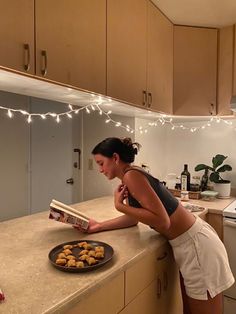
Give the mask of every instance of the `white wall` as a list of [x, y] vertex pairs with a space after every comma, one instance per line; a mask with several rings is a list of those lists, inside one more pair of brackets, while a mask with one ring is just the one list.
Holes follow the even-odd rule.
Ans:
[[[228, 156], [225, 162], [231, 165], [234, 171], [223, 173], [224, 178], [231, 180], [233, 187], [236, 187], [236, 130], [236, 120], [230, 120], [233, 122], [232, 126], [229, 126], [223, 122], [213, 122], [211, 126], [193, 133], [188, 130], [176, 129], [172, 131], [169, 125], [158, 125], [157, 127], [153, 127], [147, 134], [136, 134], [136, 139], [143, 145], [142, 154], [144, 160], [148, 155], [150, 159], [151, 170], [154, 174], [158, 174], [162, 180], [167, 173], [176, 173], [178, 176], [182, 172], [184, 163], [188, 164], [191, 175], [202, 175], [204, 172], [195, 172], [194, 167], [200, 163], [204, 163], [211, 165], [212, 157], [217, 154], [222, 154]], [[198, 122], [183, 122], [184, 125], [190, 127], [201, 126], [206, 123], [206, 121]], [[136, 126], [146, 126], [149, 121], [136, 119]]]
[[[109, 123], [105, 123], [105, 117], [98, 114], [98, 112], [93, 112], [90, 114], [83, 113], [83, 150], [82, 154], [83, 158], [83, 199], [86, 200], [101, 196], [110, 195], [112, 194], [114, 189], [117, 185], [119, 181], [117, 180], [108, 181], [106, 177], [98, 172], [98, 168], [93, 160], [93, 170], [89, 170], [88, 167], [89, 159], [93, 159], [91, 152], [95, 145], [104, 139], [108, 137], [130, 137], [134, 140], [134, 135], [130, 134], [124, 129], [119, 127], [115, 127], [114, 124]], [[115, 121], [119, 121], [126, 125], [127, 124], [134, 129], [134, 118], [125, 117], [116, 115], [112, 115], [112, 117]]]
[[[167, 149], [166, 145], [167, 141], [167, 129], [158, 125], [157, 127], [149, 127], [147, 133], [140, 134], [142, 133], [136, 131], [135, 137], [135, 141], [141, 144], [141, 148], [135, 160], [135, 164], [141, 166], [142, 163], [149, 167], [152, 174], [157, 177], [161, 180], [164, 180], [167, 171], [166, 154]], [[143, 126], [147, 126], [149, 121], [142, 119], [135, 119], [135, 126], [136, 130]]]

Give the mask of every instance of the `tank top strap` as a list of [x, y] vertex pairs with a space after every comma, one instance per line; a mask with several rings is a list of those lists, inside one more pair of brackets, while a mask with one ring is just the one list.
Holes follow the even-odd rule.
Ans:
[[131, 170], [135, 170], [144, 173], [142, 174], [147, 174], [147, 172], [145, 170], [138, 166], [132, 166], [130, 167], [125, 169], [124, 173], [126, 173]]

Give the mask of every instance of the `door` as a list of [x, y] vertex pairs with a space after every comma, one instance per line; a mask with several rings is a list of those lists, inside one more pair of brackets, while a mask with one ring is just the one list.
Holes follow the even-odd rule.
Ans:
[[192, 27], [178, 26], [174, 26], [174, 99], [174, 115], [207, 115], [216, 114], [216, 88], [217, 66], [217, 30], [215, 29]]
[[34, 68], [34, 1], [30, 0], [0, 0], [0, 10], [1, 14], [0, 23], [0, 65], [6, 67], [34, 74], [35, 69]]
[[142, 0], [138, 1], [134, 0], [108, 0], [107, 3], [107, 95], [138, 105], [143, 106], [143, 93], [146, 89], [146, 57], [147, 53], [146, 48], [147, 44], [146, 40], [147, 36], [147, 0]]
[[154, 4], [148, 1], [148, 55], [147, 62], [148, 66], [147, 75], [147, 87], [149, 99], [151, 94], [151, 104], [149, 100], [148, 102], [151, 108], [165, 113], [172, 114], [173, 104], [173, 25], [158, 9]]
[[[6, 111], [1, 110], [0, 115], [0, 200], [1, 198], [0, 207], [0, 221], [14, 218], [29, 214], [28, 205], [29, 190], [28, 177], [29, 134], [29, 127], [24, 116], [18, 113], [13, 113], [13, 117], [9, 118]], [[29, 106], [28, 97], [8, 93], [0, 92], [0, 102], [1, 106], [11, 107], [11, 108], [27, 110]]]
[[[61, 117], [61, 122], [57, 123], [55, 119], [50, 117], [44, 120], [40, 118], [34, 118], [31, 125], [31, 212], [33, 213], [44, 210], [47, 210], [52, 199], [56, 199], [65, 203], [69, 204], [80, 201], [81, 194], [77, 192], [81, 186], [81, 182], [80, 171], [82, 170], [73, 167], [74, 163], [78, 160], [74, 152], [74, 148], [80, 148], [79, 131], [77, 134], [77, 142], [75, 147], [76, 138], [72, 136], [73, 132], [73, 123], [75, 116], [70, 120], [67, 116]], [[68, 109], [67, 105], [46, 100], [32, 98], [31, 103], [31, 108], [32, 112], [64, 112]], [[74, 180], [73, 184], [65, 182], [68, 180]]]
[[45, 0], [36, 0], [35, 17], [36, 15], [36, 74], [57, 81], [73, 85], [88, 90], [105, 94], [106, 88], [106, 0], [73, 0], [61, 1], [53, 0], [49, 1]]

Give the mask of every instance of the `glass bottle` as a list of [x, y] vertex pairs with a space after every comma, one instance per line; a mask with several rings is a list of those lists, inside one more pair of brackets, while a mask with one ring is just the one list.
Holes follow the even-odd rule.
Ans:
[[181, 190], [184, 191], [190, 191], [190, 174], [188, 170], [188, 165], [186, 164], [184, 164], [184, 169], [182, 173], [181, 174]]
[[201, 179], [201, 184], [200, 188], [202, 192], [203, 191], [207, 190], [208, 178], [208, 174], [209, 170], [210, 169], [206, 168], [204, 173]]

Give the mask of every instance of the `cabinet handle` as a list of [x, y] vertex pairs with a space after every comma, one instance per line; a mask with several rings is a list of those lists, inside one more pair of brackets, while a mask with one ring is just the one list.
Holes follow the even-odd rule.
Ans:
[[163, 255], [162, 255], [158, 257], [157, 256], [157, 261], [159, 261], [165, 259], [167, 256], [168, 255], [167, 252], [164, 252]]
[[212, 102], [210, 105], [210, 110], [209, 111], [210, 115], [215, 115], [215, 106]]
[[159, 277], [157, 279], [157, 298], [159, 299], [161, 297], [162, 291], [161, 281]]
[[147, 105], [149, 109], [151, 107], [152, 101], [152, 93], [149, 92], [148, 95], [148, 105]]
[[42, 60], [44, 63], [44, 67], [42, 67], [41, 74], [44, 76], [46, 76], [47, 72], [47, 54], [46, 50], [42, 50], [41, 52]]
[[25, 71], [29, 71], [30, 69], [30, 48], [29, 44], [25, 44], [23, 45], [24, 49], [24, 69]]
[[142, 102], [143, 106], [146, 106], [147, 102], [147, 91], [143, 90], [142, 94], [143, 92], [143, 104]]
[[166, 291], [168, 287], [168, 275], [166, 271], [165, 271], [163, 275], [163, 282], [164, 280], [163, 285], [163, 289]]

